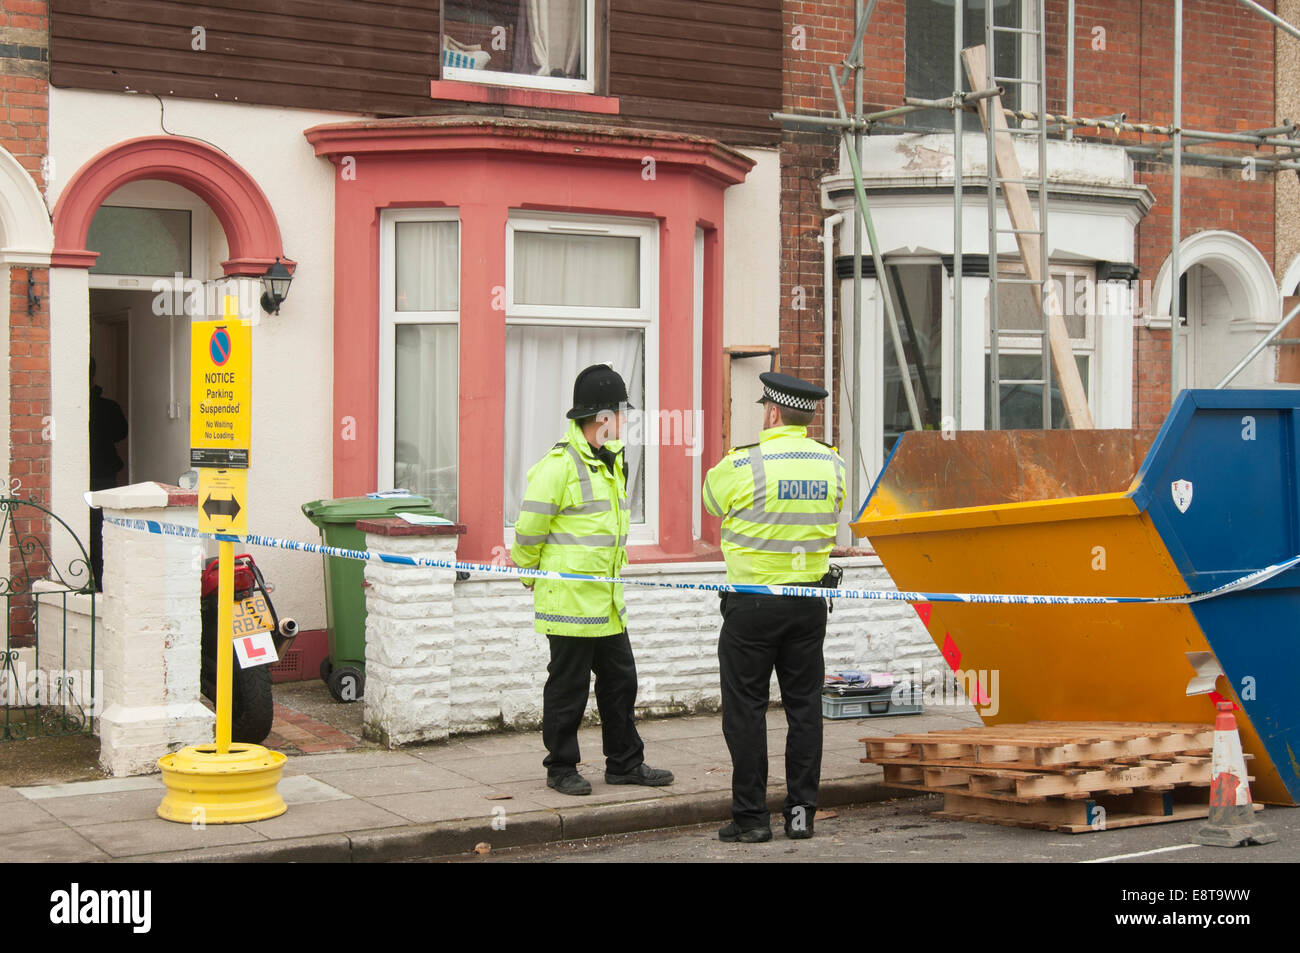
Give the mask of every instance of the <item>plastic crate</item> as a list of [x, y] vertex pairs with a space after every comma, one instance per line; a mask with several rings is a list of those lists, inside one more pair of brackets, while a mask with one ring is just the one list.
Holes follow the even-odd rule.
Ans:
[[903, 692], [901, 700], [896, 700], [895, 694], [891, 692], [876, 696], [836, 696], [822, 695], [822, 713], [825, 718], [834, 719], [848, 719], [923, 713], [924, 709], [920, 690], [912, 687], [910, 694]]

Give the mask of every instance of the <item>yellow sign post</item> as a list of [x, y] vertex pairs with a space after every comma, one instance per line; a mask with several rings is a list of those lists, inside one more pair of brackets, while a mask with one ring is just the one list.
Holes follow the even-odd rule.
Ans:
[[[198, 526], [200, 533], [242, 535], [247, 533], [247, 473], [250, 462], [251, 428], [251, 328], [238, 317], [234, 296], [226, 296], [223, 320], [193, 322], [191, 329], [191, 466], [198, 468]], [[232, 743], [233, 619], [233, 541], [218, 540], [218, 591], [216, 709], [215, 745], [186, 747], [159, 760], [168, 791], [157, 811], [162, 818], [187, 823], [238, 823], [278, 816], [287, 808], [276, 790], [286, 756], [257, 744]]]

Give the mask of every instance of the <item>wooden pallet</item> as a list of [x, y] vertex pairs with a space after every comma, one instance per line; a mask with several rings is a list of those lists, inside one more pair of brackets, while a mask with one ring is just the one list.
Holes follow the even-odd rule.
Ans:
[[922, 762], [950, 765], [996, 765], [1007, 768], [1040, 770], [1061, 767], [1104, 764], [1129, 759], [1140, 760], [1160, 755], [1208, 755], [1213, 745], [1213, 726], [1196, 724], [1069, 723], [1033, 722], [1022, 725], [985, 726], [949, 731], [862, 738], [867, 749], [865, 762]]
[[1138, 789], [1169, 790], [1181, 784], [1207, 788], [1210, 781], [1210, 758], [1178, 755], [1172, 761], [1146, 760], [1135, 765], [1123, 764], [1061, 772], [1041, 772], [984, 767], [940, 766], [884, 763], [884, 779], [886, 784], [937, 793], [949, 793], [1027, 803], [1040, 802], [1050, 797], [1077, 798], [1103, 791], [1125, 793]]
[[1175, 798], [1175, 792], [1140, 791], [1125, 795], [1112, 793], [1088, 799], [1050, 799], [1044, 803], [1025, 805], [945, 794], [944, 808], [931, 816], [949, 819], [1072, 833], [1085, 833], [1158, 823], [1163, 823], [1208, 817], [1208, 803], [1192, 803]]
[[1077, 833], [1208, 816], [1213, 727], [1201, 724], [1173, 724], [1038, 722], [863, 739], [869, 755], [861, 760], [882, 765], [887, 785], [943, 794], [946, 802], [936, 817]]

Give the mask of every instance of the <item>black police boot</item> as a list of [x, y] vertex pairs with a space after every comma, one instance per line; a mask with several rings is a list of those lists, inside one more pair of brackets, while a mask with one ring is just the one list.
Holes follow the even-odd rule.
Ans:
[[643, 762], [630, 772], [623, 774], [619, 774], [606, 771], [605, 776], [606, 784], [636, 784], [648, 786], [667, 786], [672, 784], [674, 780], [673, 774], [669, 770], [651, 768]]
[[812, 817], [801, 818], [797, 821], [787, 816], [784, 825], [785, 836], [789, 839], [811, 839], [814, 835], [814, 823]]
[[770, 826], [751, 828], [741, 828], [733, 820], [717, 832], [720, 841], [727, 842], [758, 843], [770, 841], [772, 837]]
[[561, 794], [579, 796], [590, 795], [592, 791], [591, 784], [576, 771], [572, 771], [560, 775], [548, 776], [547, 785]]

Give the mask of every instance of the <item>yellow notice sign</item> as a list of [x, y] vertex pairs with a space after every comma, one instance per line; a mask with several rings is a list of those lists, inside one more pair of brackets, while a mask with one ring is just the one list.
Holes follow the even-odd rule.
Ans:
[[191, 359], [191, 467], [248, 468], [251, 422], [251, 329], [228, 307], [226, 320], [192, 322]]
[[199, 469], [198, 496], [198, 528], [200, 533], [227, 533], [241, 535], [247, 534], [247, 481], [248, 473], [246, 469], [215, 469], [211, 467]]

